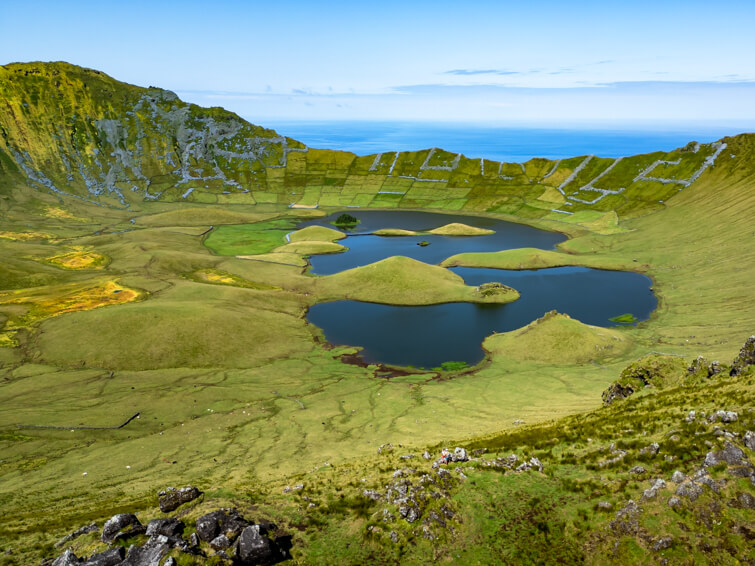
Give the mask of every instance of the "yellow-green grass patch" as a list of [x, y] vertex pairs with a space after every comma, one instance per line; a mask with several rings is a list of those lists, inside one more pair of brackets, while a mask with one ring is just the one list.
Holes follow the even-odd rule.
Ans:
[[388, 229], [380, 229], [373, 232], [374, 235], [381, 236], [386, 236], [390, 237], [397, 236], [414, 236], [419, 234], [420, 232], [415, 231], [411, 230], [387, 228]]
[[275, 248], [272, 252], [279, 253], [292, 253], [299, 254], [303, 256], [322, 254], [340, 253], [348, 249], [344, 246], [333, 242], [325, 241], [297, 241]]
[[121, 305], [118, 309], [101, 309], [73, 313], [45, 321], [42, 325], [38, 345], [41, 358], [52, 364], [67, 366], [74, 363], [95, 367], [141, 369], [183, 367], [250, 367], [265, 361], [311, 349], [311, 336], [301, 319], [302, 305], [297, 298], [281, 291], [262, 291], [225, 285], [205, 285], [184, 281], [152, 300]]
[[51, 238], [55, 237], [49, 234], [41, 232], [32, 232], [30, 231], [24, 232], [0, 231], [0, 238], [4, 239], [20, 241], [52, 239]]
[[347, 299], [378, 303], [404, 305], [423, 305], [449, 302], [506, 303], [519, 299], [519, 292], [509, 288], [497, 293], [483, 293], [476, 287], [467, 286], [461, 277], [443, 268], [426, 264], [416, 260], [401, 256], [395, 256], [390, 258], [365, 266], [318, 278], [316, 288], [319, 296], [325, 300]]
[[346, 234], [334, 229], [326, 227], [313, 225], [314, 226], [309, 226], [292, 233], [289, 236], [289, 241], [293, 243], [294, 242], [306, 241], [311, 242], [321, 241], [326, 242], [333, 242], [345, 238]]
[[460, 223], [452, 223], [430, 230], [429, 233], [438, 235], [457, 236], [468, 236], [487, 235], [496, 233], [492, 230], [475, 227]]
[[107, 258], [101, 254], [95, 252], [82, 249], [78, 249], [66, 253], [60, 254], [46, 258], [46, 261], [55, 265], [68, 269], [103, 269], [107, 263]]
[[561, 193], [554, 187], [545, 187], [544, 191], [538, 198], [538, 200], [544, 201], [549, 203], [562, 204], [565, 202], [565, 196]]
[[243, 255], [235, 256], [239, 259], [283, 264], [292, 266], [303, 267], [307, 266], [307, 261], [299, 253], [272, 252], [267, 254], [247, 255]]
[[455, 255], [448, 258], [440, 264], [444, 267], [472, 267], [506, 269], [512, 270], [535, 269], [568, 266], [580, 266], [601, 269], [626, 270], [640, 271], [644, 269], [642, 265], [634, 262], [606, 255], [573, 254], [550, 250], [544, 250], [536, 248], [518, 248], [496, 252], [463, 253]]
[[218, 255], [253, 255], [272, 251], [277, 247], [285, 243], [285, 238], [295, 227], [295, 221], [291, 219], [283, 219], [279, 218], [251, 224], [220, 226], [211, 232], [204, 241], [205, 245]]
[[162, 226], [201, 226], [248, 223], [258, 222], [276, 216], [272, 213], [262, 213], [255, 211], [243, 212], [217, 206], [208, 206], [200, 208], [183, 208], [137, 217], [135, 221], [138, 225], [155, 227]]
[[490, 336], [483, 341], [483, 346], [491, 355], [505, 357], [519, 361], [529, 361], [543, 364], [564, 365], [577, 365], [619, 356], [631, 348], [633, 342], [624, 334], [616, 330], [587, 325], [566, 315], [553, 311], [520, 329]]
[[251, 281], [229, 272], [217, 269], [206, 269], [193, 272], [193, 277], [196, 281], [219, 285], [227, 285], [245, 288], [263, 290], [273, 290], [278, 289], [277, 287], [262, 283]]
[[99, 281], [22, 290], [0, 293], [0, 305], [21, 305], [28, 308], [23, 315], [12, 316], [6, 325], [11, 328], [24, 327], [49, 318], [68, 313], [80, 311], [87, 311], [110, 305], [114, 305], [136, 301], [144, 296], [144, 292], [123, 286], [114, 280]]

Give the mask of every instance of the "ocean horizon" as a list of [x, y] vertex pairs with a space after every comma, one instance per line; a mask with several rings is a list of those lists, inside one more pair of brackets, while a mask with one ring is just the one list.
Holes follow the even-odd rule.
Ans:
[[661, 151], [667, 152], [693, 141], [707, 143], [746, 131], [733, 126], [701, 125], [674, 125], [666, 127], [654, 124], [646, 128], [623, 125], [613, 127], [571, 128], [511, 127], [474, 124], [413, 122], [322, 121], [314, 122], [268, 121], [263, 124], [312, 148], [348, 151], [361, 156], [392, 151], [413, 151], [436, 147], [472, 158], [480, 158], [508, 162], [524, 162], [536, 157], [555, 159], [584, 155], [595, 155], [601, 157], [619, 157]]

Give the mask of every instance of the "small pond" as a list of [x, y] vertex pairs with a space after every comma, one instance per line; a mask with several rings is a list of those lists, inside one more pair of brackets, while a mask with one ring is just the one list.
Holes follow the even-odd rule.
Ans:
[[[469, 303], [452, 303], [428, 306], [393, 306], [350, 301], [339, 301], [314, 305], [307, 316], [309, 322], [321, 328], [330, 343], [363, 347], [361, 355], [366, 362], [426, 368], [437, 367], [448, 361], [463, 361], [472, 366], [483, 359], [482, 340], [491, 333], [511, 331], [524, 326], [553, 309], [589, 324], [607, 327], [616, 325], [608, 319], [630, 312], [639, 320], [646, 320], [657, 306], [649, 277], [636, 273], [569, 267], [517, 271], [460, 267], [450, 270], [461, 276], [469, 286], [497, 281], [515, 288], [522, 294], [520, 300], [504, 305], [481, 305]], [[316, 274], [329, 274], [396, 255], [406, 255], [427, 263], [435, 263], [462, 251], [490, 251], [523, 247], [551, 248], [564, 239], [563, 235], [546, 232], [525, 226], [484, 218], [416, 212], [360, 212], [352, 213], [362, 220], [354, 234], [341, 242], [351, 249], [346, 253], [311, 257]], [[418, 230], [428, 230], [452, 222], [458, 222], [496, 230], [495, 236], [445, 237], [389, 237], [367, 236], [366, 232], [388, 227]], [[417, 240], [439, 238], [424, 248], [416, 245]], [[436, 255], [424, 255], [433, 248], [440, 250]], [[318, 224], [327, 225], [328, 219], [321, 219]]]

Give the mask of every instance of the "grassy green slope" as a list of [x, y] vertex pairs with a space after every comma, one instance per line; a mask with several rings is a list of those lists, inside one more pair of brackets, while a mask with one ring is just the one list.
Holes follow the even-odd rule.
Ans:
[[556, 220], [608, 233], [616, 229], [616, 216], [596, 226], [595, 221], [607, 212], [625, 219], [662, 208], [664, 203], [687, 185], [719, 150], [718, 144], [692, 144], [674, 151], [612, 159], [584, 156], [553, 162], [538, 159], [524, 165], [472, 159], [438, 149], [360, 156], [345, 152], [311, 149], [246, 121], [220, 108], [206, 109], [182, 102], [171, 92], [121, 83], [100, 72], [64, 63], [23, 63], [0, 67], [0, 92], [4, 98], [0, 121], [0, 171], [17, 180], [24, 179], [39, 190], [54, 194], [70, 193], [93, 202], [119, 207], [147, 200], [221, 204], [262, 204], [272, 207], [342, 207], [417, 208], [510, 214], [529, 219]]

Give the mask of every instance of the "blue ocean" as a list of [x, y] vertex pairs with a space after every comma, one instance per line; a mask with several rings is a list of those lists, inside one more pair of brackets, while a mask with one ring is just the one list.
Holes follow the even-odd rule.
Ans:
[[671, 126], [663, 128], [656, 125], [646, 130], [625, 127], [590, 129], [513, 128], [462, 124], [386, 122], [268, 122], [264, 124], [285, 135], [298, 140], [313, 148], [342, 150], [364, 155], [390, 151], [411, 151], [436, 147], [472, 158], [485, 158], [497, 161], [523, 162], [535, 157], [557, 159], [590, 154], [602, 157], [618, 157], [660, 151], [669, 151], [693, 141], [708, 143], [729, 135], [735, 135], [742, 132], [733, 127], [699, 126]]

